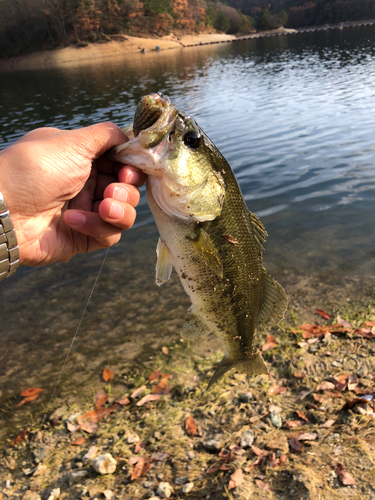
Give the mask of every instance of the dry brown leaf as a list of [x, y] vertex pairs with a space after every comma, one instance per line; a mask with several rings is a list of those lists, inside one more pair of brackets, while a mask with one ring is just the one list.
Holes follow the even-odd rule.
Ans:
[[303, 445], [298, 439], [291, 437], [293, 438], [289, 438], [288, 440], [290, 448], [294, 451], [300, 451]]
[[244, 479], [243, 474], [241, 469], [237, 469], [230, 477], [229, 485], [228, 486], [228, 490], [232, 489], [241, 485]]
[[151, 463], [149, 459], [148, 458], [140, 457], [135, 466], [132, 472], [131, 476], [131, 480], [137, 480], [143, 477], [151, 467]]
[[302, 419], [306, 421], [308, 421], [308, 419], [305, 414], [301, 411], [300, 410], [296, 410], [296, 414]]
[[283, 427], [284, 427], [290, 428], [299, 427], [305, 424], [305, 422], [301, 420], [286, 420], [283, 425]]
[[137, 389], [132, 393], [130, 397], [134, 399], [139, 397], [146, 388], [146, 387], [147, 386], [143, 385]]
[[278, 344], [277, 343], [276, 338], [271, 335], [267, 335], [266, 342], [266, 344], [262, 346], [262, 351], [265, 352], [274, 347]]
[[37, 388], [29, 388], [21, 392], [21, 396], [24, 397], [31, 397], [37, 395], [38, 395], [45, 389]]
[[312, 390], [307, 390], [299, 392], [297, 396], [295, 401], [300, 401], [304, 399], [312, 393]]
[[272, 487], [269, 485], [265, 483], [261, 480], [259, 479], [255, 479], [255, 482], [256, 484], [261, 490], [266, 491], [273, 491]]
[[323, 428], [328, 428], [332, 426], [336, 421], [336, 420], [331, 419], [329, 420], [328, 420], [324, 423], [319, 426]]
[[344, 466], [342, 464], [338, 463], [335, 468], [335, 472], [340, 481], [345, 485], [354, 485], [357, 483], [356, 482], [353, 476], [346, 471]]
[[104, 490], [102, 493], [103, 496], [104, 494], [105, 499], [108, 500], [115, 500], [115, 496], [113, 492], [110, 490]]
[[67, 429], [72, 433], [77, 431], [80, 427], [81, 426], [77, 424], [73, 424], [69, 422], [67, 422]]
[[321, 309], [316, 309], [315, 312], [319, 315], [325, 319], [329, 320], [330, 318], [331, 320], [331, 315], [325, 311]]
[[315, 393], [312, 395], [314, 400], [319, 403], [322, 403], [323, 401], [323, 395], [321, 394], [315, 394]]
[[268, 389], [267, 394], [272, 395], [282, 394], [283, 393], [287, 391], [287, 387], [281, 386], [275, 386], [273, 387]]
[[148, 394], [136, 403], [136, 406], [141, 406], [149, 402], [160, 400], [161, 396], [160, 394]]
[[104, 368], [102, 376], [104, 381], [107, 382], [112, 382], [114, 378], [115, 375], [114, 374], [109, 368]]
[[332, 398], [341, 398], [343, 397], [342, 393], [335, 391], [325, 391], [325, 395], [326, 395]]
[[347, 328], [351, 328], [351, 324], [350, 323], [339, 316], [337, 318], [337, 322], [338, 324], [343, 326]]
[[166, 355], [168, 355], [169, 351], [168, 347], [164, 346], [161, 348], [163, 354]]
[[372, 321], [368, 321], [364, 323], [364, 326], [371, 327], [375, 326], [375, 322], [373, 319]]
[[301, 373], [295, 372], [294, 371], [293, 376], [298, 379], [303, 379], [306, 375], [306, 373], [304, 372]]
[[264, 451], [263, 451], [258, 447], [254, 445], [251, 446], [251, 447], [255, 455], [260, 456], [266, 455], [268, 453]]
[[185, 424], [185, 428], [188, 435], [192, 438], [194, 437], [197, 431], [197, 426], [196, 422], [192, 416], [190, 416], [186, 419]]
[[95, 401], [95, 408], [97, 409], [103, 406], [108, 400], [108, 394], [106, 394], [102, 396]]
[[335, 385], [331, 382], [327, 381], [323, 381], [316, 389], [316, 391], [324, 391], [332, 389], [335, 389]]
[[130, 401], [127, 396], [126, 397], [125, 395], [121, 397], [116, 399], [115, 402], [116, 403], [120, 404], [121, 405], [126, 405], [130, 404]]
[[75, 440], [76, 441], [71, 442], [71, 445], [75, 446], [79, 446], [83, 444], [85, 442], [85, 438], [84, 437], [80, 437]]
[[13, 446], [18, 444], [22, 442], [26, 439], [29, 429], [30, 428], [26, 428], [20, 432], [10, 444]]
[[163, 378], [161, 378], [157, 385], [153, 388], [152, 393], [153, 394], [158, 394], [162, 393], [162, 392], [166, 385], [167, 379]]
[[356, 374], [351, 374], [353, 375], [350, 375], [348, 383], [348, 390], [352, 391], [353, 390], [355, 389], [359, 382], [359, 380]]
[[135, 454], [139, 453], [139, 451], [146, 448], [146, 445], [142, 442], [139, 441], [139, 442], [135, 444], [134, 451]]
[[84, 431], [91, 434], [92, 433], [96, 432], [96, 431], [98, 427], [96, 423], [92, 421], [87, 421], [80, 424], [80, 428]]
[[155, 370], [154, 372], [149, 375], [148, 380], [150, 383], [155, 381], [159, 378], [161, 373], [160, 372], [159, 370]]

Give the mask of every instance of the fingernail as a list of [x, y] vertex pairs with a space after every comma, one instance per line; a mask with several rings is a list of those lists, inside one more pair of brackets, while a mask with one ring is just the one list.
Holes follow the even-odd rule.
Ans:
[[76, 211], [70, 210], [65, 213], [65, 221], [71, 225], [81, 225], [86, 221], [86, 217], [83, 213]]
[[114, 190], [113, 197], [116, 200], [122, 202], [127, 202], [128, 196], [128, 191], [126, 188], [118, 186], [116, 186]]
[[135, 184], [139, 181], [140, 177], [139, 173], [137, 171], [133, 170], [129, 170], [126, 174], [125, 181], [126, 183], [131, 184]]
[[109, 217], [113, 219], [121, 219], [123, 218], [125, 213], [124, 208], [121, 204], [114, 202], [112, 202], [109, 214]]

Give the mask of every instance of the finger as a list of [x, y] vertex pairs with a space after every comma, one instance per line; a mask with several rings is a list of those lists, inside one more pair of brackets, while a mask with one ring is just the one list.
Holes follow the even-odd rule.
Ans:
[[67, 210], [63, 215], [65, 223], [72, 229], [93, 238], [101, 245], [108, 247], [118, 242], [121, 237], [121, 228], [115, 226], [104, 221], [100, 215], [96, 213], [73, 210]]
[[142, 186], [145, 182], [147, 177], [143, 172], [136, 168], [131, 166], [124, 166], [119, 170], [118, 174], [118, 178], [120, 182], [133, 185], [138, 187]]
[[140, 193], [138, 189], [134, 186], [129, 184], [119, 183], [112, 183], [105, 188], [103, 195], [104, 199], [110, 198], [121, 203], [126, 203], [134, 207], [138, 205], [140, 198]]
[[109, 149], [114, 146], [128, 142], [128, 138], [121, 130], [118, 126], [111, 122], [104, 122], [79, 129], [77, 129], [69, 132], [71, 136], [71, 140], [76, 143], [77, 147], [85, 152], [87, 152], [90, 159], [96, 159], [100, 157]]
[[130, 228], [134, 223], [136, 216], [136, 212], [134, 208], [129, 204], [125, 203], [121, 203], [109, 198], [106, 198], [100, 203], [99, 208], [99, 213], [101, 218], [108, 223], [125, 230]]
[[99, 174], [97, 178], [97, 182], [96, 183], [94, 199], [97, 200], [101, 200], [105, 197], [104, 194], [105, 189], [111, 184], [117, 182], [117, 177], [116, 177], [112, 175]]

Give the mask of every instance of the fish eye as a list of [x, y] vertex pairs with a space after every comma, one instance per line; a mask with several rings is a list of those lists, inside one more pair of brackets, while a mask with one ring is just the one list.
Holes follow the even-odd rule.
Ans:
[[200, 141], [200, 136], [194, 131], [189, 131], [184, 135], [183, 140], [185, 145], [194, 149], [199, 147]]

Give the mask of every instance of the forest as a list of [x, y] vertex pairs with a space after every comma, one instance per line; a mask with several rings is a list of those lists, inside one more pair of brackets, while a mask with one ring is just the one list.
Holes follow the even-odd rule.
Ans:
[[0, 0], [0, 57], [3, 58], [35, 51], [74, 44], [84, 46], [91, 42], [105, 42], [112, 36], [120, 34], [139, 36], [162, 36], [172, 34], [189, 34], [205, 32], [222, 32], [230, 34], [244, 34], [257, 30], [266, 30], [280, 27], [295, 28], [313, 25], [375, 18], [375, 2], [371, 0], [321, 0], [314, 2], [306, 0], [228, 0], [218, 1], [196, 0]]

